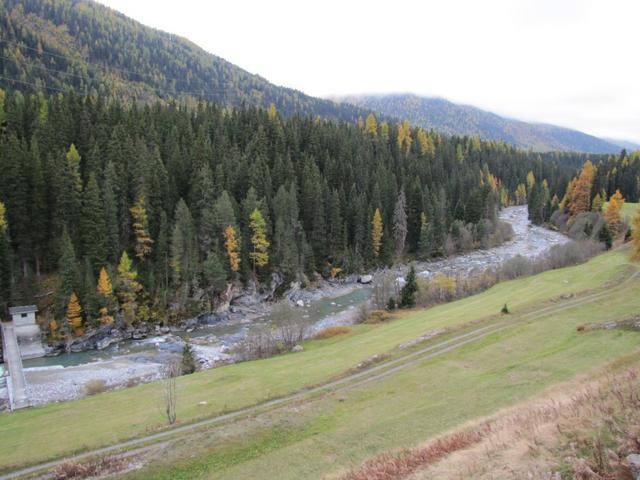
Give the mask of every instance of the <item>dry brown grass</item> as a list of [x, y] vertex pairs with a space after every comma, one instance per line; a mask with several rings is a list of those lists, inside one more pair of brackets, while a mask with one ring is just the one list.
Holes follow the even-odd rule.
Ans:
[[441, 459], [453, 452], [470, 446], [477, 443], [492, 430], [490, 424], [485, 424], [481, 427], [471, 430], [457, 432], [445, 437], [436, 440], [425, 446], [396, 453], [386, 453], [367, 461], [358, 468], [351, 471], [344, 476], [343, 480], [388, 480], [404, 478], [418, 469]]
[[333, 327], [328, 327], [320, 331], [313, 336], [313, 339], [319, 340], [328, 339], [337, 336], [349, 333], [353, 330], [349, 327], [345, 326], [331, 326]]
[[59, 466], [53, 471], [52, 476], [55, 480], [65, 480], [80, 479], [110, 475], [121, 472], [129, 466], [129, 462], [126, 458], [110, 457], [106, 457], [94, 461], [80, 464], [71, 462], [65, 463]]
[[626, 455], [640, 452], [640, 403], [639, 356], [634, 356], [634, 367], [617, 374], [602, 374], [595, 380], [576, 380], [555, 388], [539, 399], [507, 409], [487, 419], [479, 420], [449, 434], [412, 449], [396, 453], [385, 453], [367, 461], [344, 476], [342, 480], [395, 480], [404, 479], [421, 480], [441, 478], [454, 479], [557, 479], [608, 480], [632, 478]]

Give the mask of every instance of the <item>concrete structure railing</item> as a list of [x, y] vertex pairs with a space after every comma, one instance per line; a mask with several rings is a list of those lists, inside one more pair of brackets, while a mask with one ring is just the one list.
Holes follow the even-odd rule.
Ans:
[[14, 327], [11, 323], [0, 322], [2, 332], [3, 344], [3, 353], [5, 365], [10, 375], [6, 379], [7, 387], [9, 395], [10, 408], [13, 410], [29, 406], [29, 403], [26, 391], [26, 382], [23, 369], [22, 360]]

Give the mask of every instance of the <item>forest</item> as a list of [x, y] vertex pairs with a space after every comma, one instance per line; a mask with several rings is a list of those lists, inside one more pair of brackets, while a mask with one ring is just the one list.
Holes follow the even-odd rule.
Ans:
[[130, 321], [160, 321], [213, 308], [230, 284], [261, 288], [276, 275], [288, 282], [296, 280], [306, 284], [320, 277], [333, 278], [413, 258], [425, 259], [503, 241], [504, 233], [496, 219], [500, 206], [526, 202], [532, 177], [553, 196], [562, 196], [574, 170], [570, 165], [586, 160], [579, 154], [535, 154], [500, 143], [468, 137], [447, 137], [402, 123], [378, 122], [373, 115], [354, 123], [326, 121], [308, 116], [282, 116], [275, 107], [227, 109], [205, 102], [192, 109], [175, 103], [140, 106], [70, 94], [28, 94], [0, 91], [0, 163], [0, 200], [3, 206], [1, 291], [3, 304], [35, 302], [44, 282], [52, 296], [50, 317], [62, 322], [74, 310], [77, 327], [111, 321], [119, 311]]
[[199, 99], [229, 106], [251, 105], [266, 108], [273, 103], [284, 116], [296, 113], [350, 121], [354, 121], [365, 111], [357, 107], [312, 97], [294, 89], [277, 86], [217, 56], [211, 54], [184, 38], [145, 26], [97, 2], [81, 0], [3, 0], [0, 4], [0, 86], [27, 91], [65, 92], [69, 89], [83, 95], [98, 95], [105, 99], [134, 100], [144, 102], [179, 100], [193, 106]]

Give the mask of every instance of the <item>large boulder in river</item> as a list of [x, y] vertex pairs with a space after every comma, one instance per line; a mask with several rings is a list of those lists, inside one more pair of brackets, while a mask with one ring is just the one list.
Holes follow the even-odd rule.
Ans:
[[373, 276], [371, 275], [361, 275], [359, 278], [359, 283], [364, 284], [368, 284], [372, 283], [373, 279]]

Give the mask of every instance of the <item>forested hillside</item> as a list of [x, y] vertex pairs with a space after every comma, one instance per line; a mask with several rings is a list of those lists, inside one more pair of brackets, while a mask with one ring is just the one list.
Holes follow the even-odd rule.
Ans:
[[354, 104], [373, 111], [397, 118], [409, 120], [414, 125], [452, 135], [466, 135], [503, 141], [522, 148], [530, 148], [536, 151], [577, 151], [593, 153], [617, 153], [622, 149], [618, 145], [578, 131], [551, 125], [528, 123], [503, 117], [471, 106], [455, 104], [440, 98], [421, 97], [409, 94], [398, 94], [396, 95], [368, 95], [343, 97], [341, 101]]
[[251, 74], [217, 56], [208, 53], [186, 39], [144, 26], [109, 8], [88, 0], [0, 0], [0, 85], [4, 88], [19, 88], [25, 91], [35, 91], [33, 84], [50, 92], [73, 90], [78, 94], [150, 102], [158, 100], [179, 99], [186, 101], [204, 100], [232, 106], [253, 105], [267, 107], [273, 103], [284, 116], [298, 113], [354, 121], [363, 113], [359, 108], [312, 97], [295, 90], [276, 86], [256, 75]]
[[527, 195], [530, 219], [537, 224], [549, 222], [572, 237], [581, 239], [588, 238], [602, 242], [609, 248], [618, 240], [623, 240], [635, 237], [640, 248], [640, 215], [633, 218], [624, 218], [622, 214], [625, 202], [637, 203], [640, 199], [640, 150], [629, 154], [624, 150], [619, 156], [613, 155], [594, 164], [590, 159], [585, 162], [578, 174], [567, 183], [564, 195], [560, 197], [552, 195], [545, 184], [528, 182]]
[[14, 299], [31, 302], [36, 276], [55, 272], [56, 316], [61, 318], [74, 291], [84, 309], [84, 321], [94, 321], [104, 307], [112, 318], [115, 304], [95, 299], [97, 278], [110, 296], [112, 284], [121, 308], [131, 308], [130, 319], [162, 316], [169, 305], [178, 312], [190, 305], [196, 310], [213, 306], [229, 282], [268, 281], [274, 271], [288, 280], [313, 280], [316, 271], [327, 278], [391, 262], [406, 255], [427, 258], [500, 241], [495, 215], [501, 203], [526, 202], [525, 177], [549, 178], [548, 189], [560, 195], [573, 169], [559, 168], [556, 153], [546, 160], [506, 145], [472, 138], [448, 138], [403, 124], [378, 123], [372, 115], [359, 125], [322, 121], [309, 117], [283, 118], [274, 108], [226, 110], [209, 103], [195, 109], [158, 105], [141, 108], [74, 95], [26, 95], [18, 92], [2, 94], [0, 154], [4, 174], [0, 177], [0, 200], [6, 208], [5, 256], [11, 255], [12, 277], [3, 271], [5, 303], [10, 294], [6, 281], [11, 277]]

